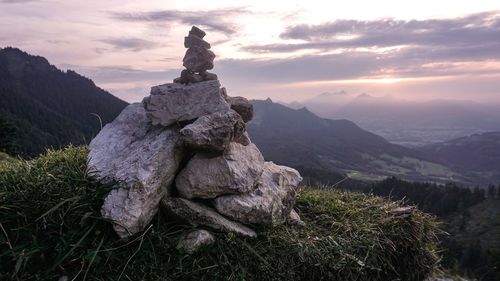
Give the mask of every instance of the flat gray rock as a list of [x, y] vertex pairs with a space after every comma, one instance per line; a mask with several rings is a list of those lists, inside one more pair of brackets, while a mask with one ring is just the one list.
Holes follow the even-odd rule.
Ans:
[[213, 244], [215, 242], [215, 238], [212, 233], [206, 230], [200, 229], [189, 233], [180, 240], [177, 246], [177, 249], [180, 249], [190, 254], [194, 253], [201, 248], [205, 246]]
[[113, 122], [106, 125], [92, 141], [89, 146], [88, 164], [89, 172], [105, 183], [117, 182], [119, 187], [111, 191], [106, 197], [101, 212], [104, 218], [112, 222], [115, 230], [119, 236], [123, 238], [141, 231], [147, 226], [157, 211], [161, 198], [168, 194], [169, 190], [184, 154], [181, 137], [177, 127], [166, 128], [160, 127], [153, 127], [147, 118], [143, 105], [139, 103], [128, 105]]
[[284, 166], [280, 166], [270, 162], [266, 162], [264, 166], [264, 170], [257, 188], [252, 192], [248, 194], [230, 195], [217, 197], [214, 201], [215, 207], [219, 213], [237, 221], [244, 223], [248, 223], [272, 225], [277, 225], [286, 221], [289, 217], [296, 200], [296, 196], [298, 191], [298, 186], [302, 179], [299, 173], [294, 169]]
[[244, 145], [249, 145], [249, 140], [245, 136], [245, 125], [240, 115], [231, 109], [227, 111], [221, 111], [200, 117], [193, 123], [185, 126], [180, 132], [186, 145], [193, 148], [217, 151], [223, 151], [228, 148], [230, 142], [233, 141], [239, 142]]
[[226, 150], [219, 156], [215, 156], [205, 153], [198, 153], [189, 161], [187, 165], [179, 174], [176, 179], [176, 184], [177, 190], [182, 197], [190, 199], [195, 198], [214, 198], [221, 195], [230, 194], [248, 193], [254, 190], [262, 173], [264, 165], [264, 157], [253, 143], [246, 146], [237, 143], [231, 142]]
[[206, 206], [186, 199], [173, 197], [165, 197], [161, 202], [166, 211], [176, 216], [181, 218], [194, 227], [202, 226], [206, 226], [219, 231], [228, 232], [232, 232], [238, 235], [248, 237], [258, 237], [255, 231], [239, 223], [230, 220], [224, 217], [211, 208]]
[[152, 87], [150, 96], [144, 98], [143, 103], [148, 117], [151, 121], [153, 125], [169, 126], [177, 122], [192, 120], [202, 116], [211, 114], [218, 111], [226, 111], [230, 108], [229, 104], [225, 101], [220, 92], [220, 84], [218, 80], [207, 81], [185, 85], [177, 83], [170, 83]]

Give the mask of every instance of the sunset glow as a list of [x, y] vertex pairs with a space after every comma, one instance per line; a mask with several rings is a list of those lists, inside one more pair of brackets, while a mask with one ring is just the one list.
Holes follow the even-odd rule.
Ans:
[[[12, 46], [45, 57], [61, 69], [73, 69], [93, 79], [99, 86], [128, 101], [137, 101], [147, 94], [151, 86], [169, 81], [179, 75], [185, 50], [182, 41], [191, 25], [198, 25], [207, 30], [207, 38], [217, 56], [215, 70], [223, 84], [237, 94], [253, 98], [269, 97], [284, 101], [301, 100], [325, 91], [350, 91], [354, 94], [366, 92], [381, 96], [389, 94], [408, 99], [451, 98], [500, 101], [500, 3], [496, 1], [422, 1], [410, 3], [406, 1], [351, 1], [344, 3], [320, 1], [213, 1], [202, 3], [198, 1], [113, 1], [0, 0], [0, 47]], [[469, 92], [478, 83], [482, 83], [479, 91]]]

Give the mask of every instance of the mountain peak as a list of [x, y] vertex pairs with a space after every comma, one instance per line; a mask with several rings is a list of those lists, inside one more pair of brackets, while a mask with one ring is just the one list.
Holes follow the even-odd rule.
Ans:
[[325, 92], [317, 96], [320, 97], [332, 97], [345, 96], [349, 95], [346, 91], [342, 90], [338, 92]]
[[357, 98], [372, 98], [374, 97], [366, 93], [361, 93], [363, 94], [358, 95]]
[[24, 72], [28, 69], [31, 71], [39, 73], [46, 72], [57, 71], [57, 68], [49, 63], [49, 62], [46, 58], [29, 54], [17, 48], [11, 47], [7, 47], [0, 50], [0, 57], [2, 57], [2, 63], [11, 75], [18, 77], [22, 76]]
[[29, 60], [34, 61], [45, 64], [50, 65], [47, 59], [41, 56], [32, 55], [20, 49], [13, 47], [7, 47], [3, 48], [0, 48], [0, 54], [2, 54], [8, 56], [14, 56], [25, 60]]

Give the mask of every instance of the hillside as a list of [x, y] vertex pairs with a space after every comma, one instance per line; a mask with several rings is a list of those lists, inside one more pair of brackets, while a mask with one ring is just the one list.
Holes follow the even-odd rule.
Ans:
[[89, 79], [82, 76], [71, 70], [64, 72], [52, 65], [43, 57], [33, 56], [14, 48], [0, 49], [0, 110], [0, 119], [15, 128], [15, 135], [13, 141], [17, 149], [10, 149], [10, 153], [19, 153], [25, 156], [32, 157], [37, 155], [48, 147], [62, 147], [70, 143], [77, 144], [87, 143], [100, 129], [100, 124], [98, 118], [91, 114], [98, 114], [102, 120], [103, 125], [113, 120], [127, 103], [113, 96], [109, 93], [99, 88]]
[[500, 252], [500, 201], [497, 197], [496, 199], [487, 199], [464, 210], [448, 218], [448, 221], [450, 225], [449, 229], [457, 240], [463, 244], [466, 243], [473, 245], [476, 240], [481, 241], [481, 246], [485, 249], [494, 249]]
[[410, 180], [446, 182], [452, 180], [465, 181], [469, 180], [445, 166], [430, 161], [417, 151], [390, 143], [381, 137], [362, 129], [352, 122], [345, 120], [333, 120], [320, 118], [304, 108], [296, 110], [273, 102], [269, 99], [265, 101], [253, 101], [255, 117], [248, 125], [248, 130], [252, 139], [262, 151], [265, 157], [270, 160], [297, 168], [306, 176], [313, 172], [336, 172], [345, 173], [356, 179], [367, 180], [374, 180], [393, 175]]
[[500, 202], [498, 198], [491, 198], [444, 218], [446, 231], [451, 234], [443, 243], [448, 249], [445, 254], [446, 258], [442, 261], [447, 268], [457, 268], [459, 273], [466, 276], [474, 276], [481, 280], [499, 280], [500, 276]]
[[476, 134], [439, 143], [425, 146], [419, 148], [426, 156], [435, 161], [443, 164], [468, 174], [490, 179], [492, 184], [500, 183], [500, 132], [487, 132], [489, 133]]
[[187, 255], [175, 248], [181, 233], [189, 231], [189, 227], [180, 225], [161, 212], [155, 219], [150, 228], [126, 241], [120, 241], [108, 223], [103, 221], [99, 212], [104, 196], [112, 186], [103, 186], [87, 175], [87, 148], [82, 147], [50, 152], [34, 160], [0, 164], [0, 212], [2, 231], [0, 235], [0, 280], [56, 280], [61, 276], [85, 280], [252, 280], [422, 280], [437, 268], [438, 257], [436, 253], [436, 236], [439, 232], [433, 218], [415, 209], [408, 218], [397, 215], [392, 211], [401, 205], [377, 197], [329, 190], [305, 189], [300, 195], [296, 206], [307, 227], [284, 225], [273, 228], [258, 228], [258, 239], [244, 239], [228, 234], [219, 233], [215, 243], [192, 255]]
[[360, 190], [365, 193], [383, 197], [392, 200], [403, 200], [409, 204], [417, 206], [422, 211], [435, 215], [443, 222], [442, 227], [448, 233], [440, 237], [444, 249], [442, 267], [462, 276], [468, 277], [472, 280], [497, 281], [500, 277], [500, 202], [499, 198], [500, 186], [490, 186], [487, 191], [479, 188], [465, 188], [456, 184], [439, 185], [427, 183], [409, 182], [393, 178], [389, 178], [383, 181], [364, 186]]

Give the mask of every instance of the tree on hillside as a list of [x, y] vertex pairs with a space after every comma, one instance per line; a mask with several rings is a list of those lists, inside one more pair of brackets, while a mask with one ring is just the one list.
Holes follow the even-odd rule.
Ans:
[[16, 147], [15, 143], [16, 129], [12, 124], [1, 118], [0, 119], [0, 152], [3, 152], [12, 155], [16, 153]]
[[488, 198], [495, 198], [496, 193], [495, 186], [493, 185], [489, 185], [488, 188]]
[[399, 200], [403, 199], [411, 204], [417, 205], [420, 209], [438, 216], [444, 216], [457, 211], [461, 211], [484, 200], [485, 194], [484, 190], [477, 187], [472, 190], [468, 188], [461, 187], [456, 184], [452, 183], [444, 185], [439, 185], [427, 183], [409, 182], [392, 177], [365, 187], [364, 192], [374, 194], [380, 196], [388, 197], [394, 200]]
[[481, 261], [482, 252], [482, 248], [481, 241], [479, 240], [475, 240], [475, 242], [470, 244], [465, 251], [463, 257], [462, 255], [461, 263], [461, 267], [464, 268], [472, 268], [472, 269], [477, 267]]
[[476, 186], [473, 191], [473, 197], [474, 203], [478, 203], [484, 200], [485, 198], [485, 191], [477, 186]]

